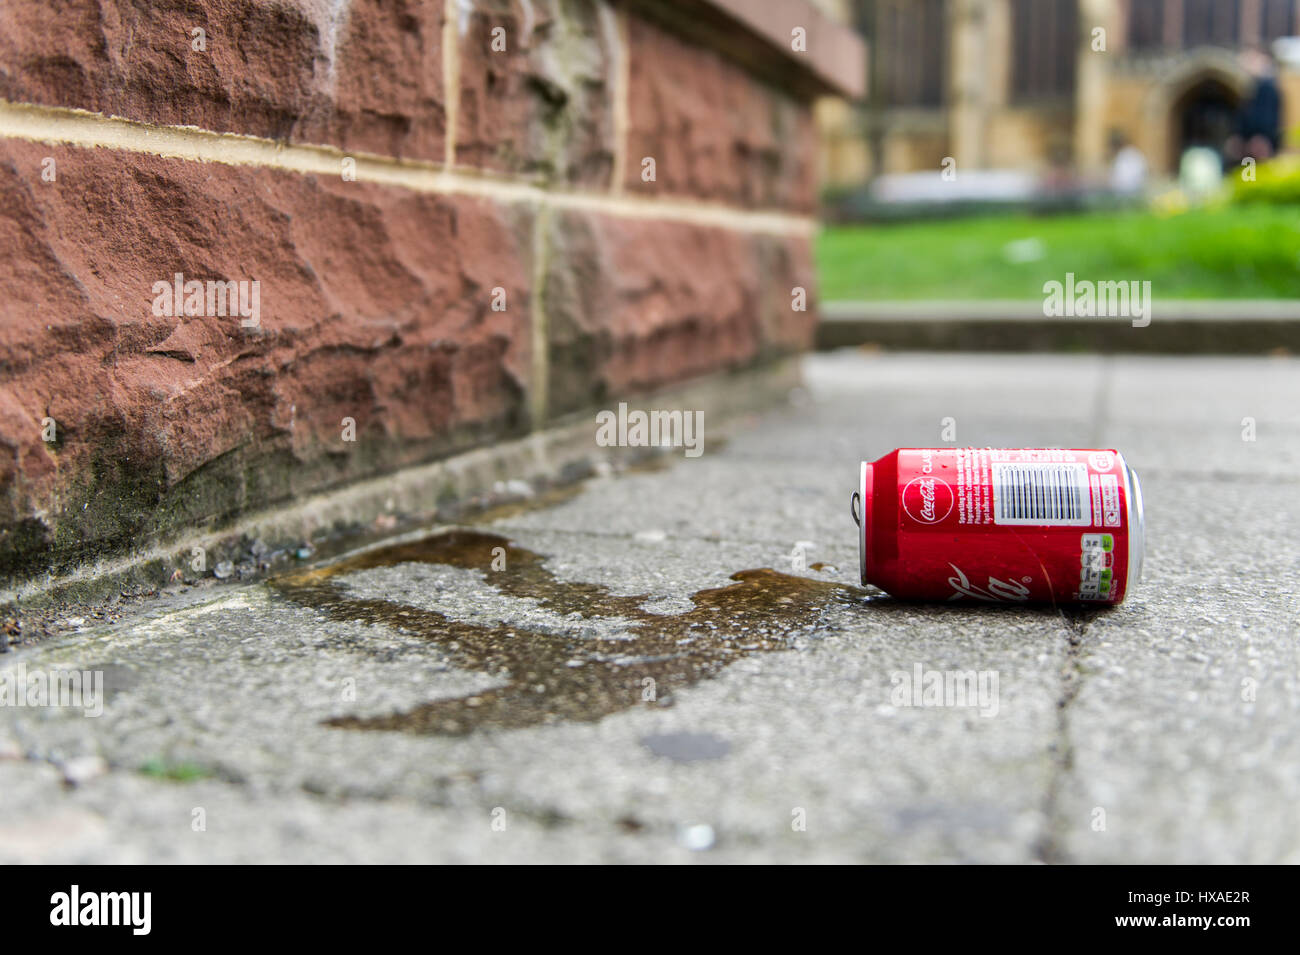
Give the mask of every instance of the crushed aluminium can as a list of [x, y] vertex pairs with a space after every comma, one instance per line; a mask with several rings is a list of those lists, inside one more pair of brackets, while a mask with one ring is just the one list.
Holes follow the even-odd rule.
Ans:
[[1120, 604], [1140, 576], [1144, 550], [1144, 518], [1139, 479], [1118, 451], [1111, 449], [1027, 449], [945, 448], [895, 450], [872, 463], [862, 462], [859, 488], [852, 496], [851, 512], [858, 526], [862, 580], [902, 600]]

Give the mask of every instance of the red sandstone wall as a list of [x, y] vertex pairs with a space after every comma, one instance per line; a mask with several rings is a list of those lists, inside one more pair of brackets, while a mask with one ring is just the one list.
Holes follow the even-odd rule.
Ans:
[[[697, 376], [753, 364], [809, 345], [814, 312], [791, 309], [791, 288], [812, 289], [809, 243], [814, 188], [810, 105], [712, 51], [605, 0], [386, 0], [10, 0], [0, 7], [0, 416], [0, 578], [12, 578], [124, 550], [179, 527], [212, 525], [253, 509], [544, 426], [559, 417]], [[260, 282], [260, 324], [247, 329], [233, 316], [154, 314], [152, 286], [180, 272], [188, 279]], [[253, 159], [218, 132], [275, 141]], [[341, 175], [346, 156], [363, 164], [356, 182]], [[355, 420], [356, 441], [342, 440], [342, 419]], [[642, 158], [655, 159], [655, 181], [644, 181]], [[206, 50], [193, 50], [193, 30], [203, 29]]]

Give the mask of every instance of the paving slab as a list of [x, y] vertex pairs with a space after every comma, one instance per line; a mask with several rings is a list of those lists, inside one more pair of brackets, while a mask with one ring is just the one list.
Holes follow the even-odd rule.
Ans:
[[[0, 656], [0, 674], [89, 672], [103, 690], [92, 706], [0, 706], [0, 861], [969, 862], [1251, 862], [1300, 860], [1300, 649], [1300, 360], [909, 354], [846, 351], [810, 356], [788, 406], [707, 438], [701, 458], [670, 457], [665, 467], [591, 479], [561, 503], [416, 536], [271, 582], [178, 590], [121, 619]], [[1124, 606], [1108, 611], [907, 605], [856, 585], [857, 549], [847, 505], [860, 462], [901, 446], [941, 446], [948, 418], [960, 445], [1120, 446], [1145, 481], [1149, 540], [1145, 577]], [[971, 682], [959, 705], [918, 705], [909, 682], [931, 672]]]

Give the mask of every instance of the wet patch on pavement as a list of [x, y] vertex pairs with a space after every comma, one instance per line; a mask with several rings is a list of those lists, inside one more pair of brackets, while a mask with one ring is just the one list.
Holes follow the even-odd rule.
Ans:
[[[695, 592], [690, 611], [665, 616], [646, 609], [649, 595], [616, 595], [599, 585], [560, 580], [545, 567], [544, 558], [498, 535], [461, 529], [366, 552], [327, 567], [290, 575], [271, 582], [274, 593], [338, 620], [384, 625], [429, 641], [456, 667], [503, 678], [506, 685], [467, 696], [430, 702], [407, 711], [374, 717], [343, 716], [327, 721], [327, 725], [357, 730], [384, 730], [437, 735], [464, 735], [484, 727], [514, 729], [568, 720], [590, 722], [629, 708], [671, 705], [673, 692], [716, 676], [731, 663], [750, 654], [788, 649], [794, 637], [812, 632], [833, 605], [863, 602], [867, 593], [857, 588], [760, 569], [733, 574], [731, 585]], [[497, 592], [574, 621], [571, 630], [528, 629], [516, 623], [471, 623], [397, 600], [358, 596], [348, 592], [345, 575], [408, 563], [436, 564], [482, 572]], [[611, 618], [627, 622], [615, 637], [589, 624]]]

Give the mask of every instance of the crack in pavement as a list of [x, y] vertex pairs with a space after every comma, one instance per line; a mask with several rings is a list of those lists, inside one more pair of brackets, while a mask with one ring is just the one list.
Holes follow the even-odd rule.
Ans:
[[1075, 752], [1070, 729], [1070, 709], [1082, 688], [1084, 673], [1082, 662], [1084, 641], [1088, 625], [1100, 611], [1061, 608], [1061, 619], [1067, 631], [1066, 658], [1060, 672], [1060, 693], [1056, 709], [1057, 720], [1055, 736], [1049, 745], [1052, 767], [1043, 799], [1044, 830], [1035, 846], [1035, 856], [1039, 861], [1049, 864], [1059, 864], [1071, 862], [1064, 838], [1066, 822], [1060, 800], [1067, 778], [1073, 773]]
[[[1083, 660], [1084, 641], [1089, 623], [1106, 610], [1095, 608], [1064, 608], [1060, 609], [1060, 618], [1066, 630], [1066, 647], [1065, 662], [1060, 671], [1060, 692], [1057, 702], [1057, 722], [1055, 735], [1048, 748], [1053, 763], [1043, 798], [1044, 829], [1035, 846], [1036, 859], [1047, 864], [1064, 864], [1072, 861], [1065, 843], [1066, 821], [1061, 799], [1067, 780], [1073, 773], [1075, 752], [1070, 725], [1071, 707], [1081, 691], [1084, 677]], [[1088, 446], [1098, 448], [1105, 446], [1103, 437], [1109, 416], [1109, 394], [1114, 375], [1114, 359], [1107, 357], [1102, 364], [1093, 403], [1092, 426]]]

